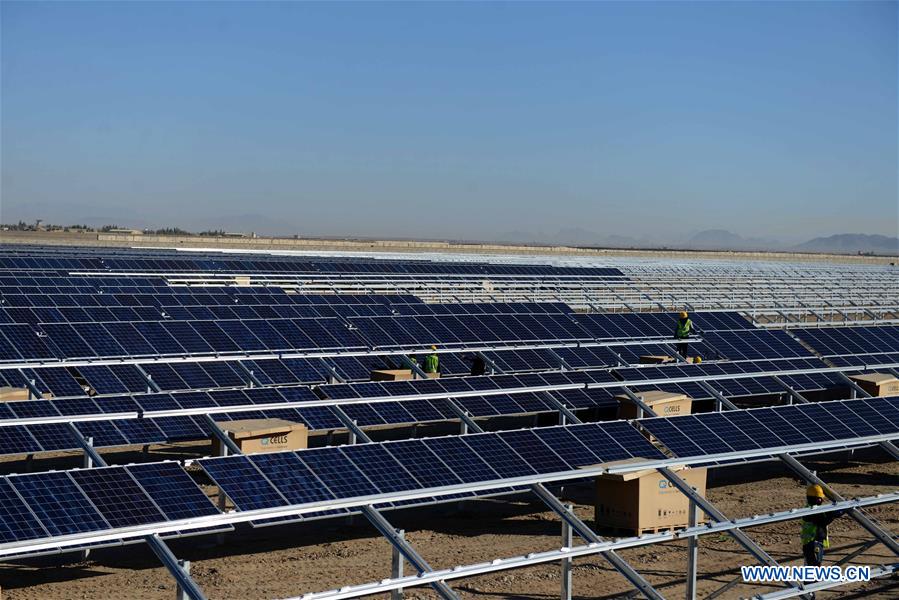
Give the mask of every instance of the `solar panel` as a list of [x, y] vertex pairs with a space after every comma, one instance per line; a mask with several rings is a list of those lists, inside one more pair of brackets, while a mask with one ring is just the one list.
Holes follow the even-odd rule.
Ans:
[[9, 476], [7, 479], [30, 507], [50, 535], [57, 536], [106, 529], [110, 526], [97, 509], [66, 472], [51, 472], [42, 474]]
[[298, 456], [303, 463], [312, 470], [332, 493], [338, 498], [373, 495], [378, 493], [378, 489], [336, 448], [324, 448], [297, 452]]
[[288, 505], [287, 500], [281, 495], [269, 479], [260, 472], [245, 455], [221, 458], [203, 459], [199, 461], [200, 465], [222, 492], [226, 494], [239, 510], [250, 510]]
[[499, 478], [498, 474], [480, 457], [458, 437], [426, 438], [425, 443], [432, 452], [441, 457], [442, 461], [452, 470], [455, 475], [465, 482], [476, 482]]
[[46, 531], [6, 479], [0, 479], [0, 542], [4, 543], [37, 538], [47, 535]]
[[163, 512], [166, 518], [173, 520], [218, 514], [218, 510], [190, 477], [177, 463], [165, 462], [129, 466], [125, 468]]
[[420, 483], [394, 458], [382, 446], [375, 444], [341, 446], [340, 451], [371, 481], [384, 493], [410, 490], [422, 487]]
[[164, 516], [137, 483], [132, 479], [123, 467], [107, 467], [85, 470], [77, 470], [70, 472], [71, 476], [112, 527], [124, 527], [157, 522], [165, 520]]
[[530, 430], [519, 430], [515, 431], [502, 432], [496, 435], [520, 455], [535, 470], [539, 473], [547, 473], [565, 471], [571, 468], [560, 457]]
[[280, 452], [253, 455], [248, 458], [268, 480], [275, 483], [282, 496], [292, 504], [301, 504], [322, 501], [332, 499], [333, 495], [322, 483], [299, 459], [293, 452]]
[[384, 444], [384, 448], [401, 464], [425, 487], [436, 487], [460, 484], [462, 480], [457, 476], [420, 440], [409, 440]]

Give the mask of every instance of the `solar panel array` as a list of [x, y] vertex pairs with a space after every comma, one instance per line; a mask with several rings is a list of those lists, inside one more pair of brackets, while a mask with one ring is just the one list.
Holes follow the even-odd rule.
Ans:
[[[502, 482], [519, 477], [577, 472], [581, 467], [629, 458], [661, 459], [666, 457], [633, 425], [623, 421], [337, 447], [199, 460], [202, 468], [241, 511], [354, 498], [371, 498], [396, 492], [422, 492], [425, 497], [434, 488], [451, 488], [467, 483]], [[216, 508], [176, 462], [135, 465], [0, 477], [0, 543], [19, 542], [75, 533], [165, 522], [176, 519], [218, 514]], [[685, 460], [741, 451], [758, 451], [825, 442], [859, 443], [874, 436], [899, 438], [899, 398], [877, 398], [640, 420], [638, 426], [647, 430], [676, 457]]]
[[794, 335], [813, 348], [823, 356], [854, 355], [885, 353], [899, 353], [899, 326], [878, 326], [876, 327], [840, 327], [799, 329], [791, 330]]

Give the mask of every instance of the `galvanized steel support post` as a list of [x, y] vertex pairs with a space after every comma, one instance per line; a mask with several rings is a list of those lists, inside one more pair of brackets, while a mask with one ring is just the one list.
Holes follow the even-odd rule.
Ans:
[[[563, 558], [561, 561], [561, 600], [572, 600], [572, 558]], [[562, 549], [571, 549], [573, 545], [572, 527], [563, 518], [562, 523]], [[573, 509], [573, 505], [567, 503], [566, 508], [570, 513]]]

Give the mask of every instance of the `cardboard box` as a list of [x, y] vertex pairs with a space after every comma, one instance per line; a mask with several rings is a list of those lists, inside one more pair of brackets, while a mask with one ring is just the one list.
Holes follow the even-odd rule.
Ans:
[[675, 361], [673, 357], [665, 355], [640, 355], [639, 360], [640, 364], [661, 364]]
[[384, 381], [407, 380], [413, 379], [413, 374], [411, 369], [395, 369], [391, 370], [376, 370], [372, 371], [370, 377], [372, 381]]
[[[660, 416], [670, 416], [687, 415], [691, 414], [692, 398], [682, 394], [653, 390], [644, 392], [636, 393], [642, 400]], [[638, 417], [638, 407], [627, 395], [619, 395], [614, 398], [619, 401], [618, 417], [622, 419], [632, 419]], [[642, 415], [646, 417], [650, 415]]]
[[[306, 448], [308, 443], [308, 431], [306, 425], [281, 419], [254, 419], [218, 422], [219, 427], [224, 430], [244, 453], [254, 453], [273, 452], [302, 449]], [[213, 435], [213, 452], [217, 455], [221, 454], [221, 442]]]
[[0, 401], [23, 400], [28, 400], [30, 396], [28, 388], [24, 388], [5, 386], [0, 386]]
[[[595, 523], [599, 527], [606, 527], [625, 530], [638, 534], [674, 528], [686, 527], [689, 523], [689, 499], [668, 480], [653, 468], [624, 474], [607, 474], [596, 477]], [[671, 468], [701, 495], [705, 497], [707, 473], [705, 468], [688, 469], [681, 466]], [[705, 522], [705, 514], [701, 513], [698, 523]], [[619, 463], [643, 459], [628, 459]]]
[[850, 376], [850, 379], [856, 383], [874, 397], [899, 396], [899, 379], [890, 374], [874, 373], [855, 375]]

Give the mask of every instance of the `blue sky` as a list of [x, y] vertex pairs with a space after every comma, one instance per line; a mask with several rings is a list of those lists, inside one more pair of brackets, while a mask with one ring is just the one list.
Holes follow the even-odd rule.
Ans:
[[53, 223], [111, 219], [123, 225], [246, 228], [273, 233], [495, 239], [513, 231], [549, 234], [577, 227], [598, 234], [677, 240], [703, 229], [724, 228], [744, 235], [794, 241], [838, 232], [897, 233], [897, 4], [872, 2], [618, 3], [46, 3], [2, 2], [2, 13], [2, 191], [0, 220], [42, 218]]

